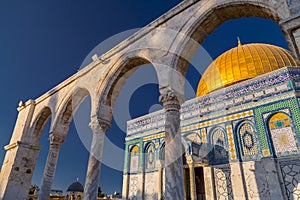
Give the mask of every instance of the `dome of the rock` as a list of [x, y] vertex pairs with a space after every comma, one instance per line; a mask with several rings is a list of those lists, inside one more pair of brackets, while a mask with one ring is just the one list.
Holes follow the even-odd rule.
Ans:
[[204, 73], [198, 85], [197, 93], [197, 97], [202, 96], [220, 88], [225, 87], [244, 80], [250, 79], [255, 77], [278, 69], [283, 67], [290, 66], [298, 66], [295, 60], [290, 53], [290, 52], [280, 47], [268, 44], [252, 43], [254, 44], [247, 44], [243, 45], [239, 44], [238, 46], [227, 51], [221, 55], [211, 63]]

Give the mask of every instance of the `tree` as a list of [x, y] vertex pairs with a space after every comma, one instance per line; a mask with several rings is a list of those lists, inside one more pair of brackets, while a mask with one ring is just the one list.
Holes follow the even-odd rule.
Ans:
[[27, 194], [33, 195], [36, 189], [37, 190], [39, 187], [36, 185], [31, 185], [29, 191], [29, 193]]
[[105, 193], [102, 192], [101, 187], [98, 187], [98, 197], [102, 197], [100, 198], [105, 197]]

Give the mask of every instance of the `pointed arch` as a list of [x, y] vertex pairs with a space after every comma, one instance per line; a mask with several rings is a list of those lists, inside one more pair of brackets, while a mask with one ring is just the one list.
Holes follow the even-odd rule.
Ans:
[[200, 145], [202, 141], [201, 140], [201, 135], [200, 137], [199, 133], [195, 132], [190, 132], [183, 134], [183, 138], [185, 138], [185, 139]]
[[210, 133], [210, 144], [212, 149], [211, 156], [211, 163], [214, 164], [225, 164], [229, 162], [228, 144], [225, 130], [223, 128], [219, 127], [216, 127], [212, 129]]
[[144, 152], [144, 156], [145, 170], [151, 170], [155, 169], [156, 152], [155, 145], [153, 142], [149, 142], [149, 143], [145, 145]]
[[129, 171], [130, 173], [134, 173], [138, 172], [139, 168], [139, 158], [140, 154], [139, 156], [140, 149], [139, 151], [140, 147], [138, 145], [134, 145], [130, 148], [129, 155]]
[[236, 144], [238, 144], [238, 148], [241, 160], [250, 160], [259, 158], [260, 154], [260, 144], [258, 139], [257, 130], [252, 122], [248, 120], [244, 120], [237, 124], [237, 125], [235, 129], [236, 134]]
[[270, 140], [271, 138], [272, 143], [271, 145], [273, 149], [272, 149], [276, 157], [299, 153], [298, 147], [298, 143], [293, 126], [293, 121], [292, 123], [291, 117], [288, 113], [280, 111], [281, 112], [276, 112], [271, 114], [267, 119], [267, 124]]

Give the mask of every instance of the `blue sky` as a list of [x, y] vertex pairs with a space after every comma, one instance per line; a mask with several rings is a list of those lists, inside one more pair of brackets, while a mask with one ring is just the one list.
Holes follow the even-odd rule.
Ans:
[[[0, 110], [0, 162], [2, 163], [5, 152], [2, 147], [9, 143], [17, 116], [17, 104], [21, 100], [35, 99], [76, 72], [85, 58], [93, 48], [106, 39], [125, 30], [143, 27], [177, 4], [182, 1], [143, 0], [118, 1], [82, 0], [75, 1], [67, 0], [62, 1], [54, 0], [37, 1], [39, 0], [21, 1], [0, 1], [0, 85], [1, 89]], [[241, 38], [242, 43], [259, 42], [270, 43], [287, 48], [284, 38], [277, 24], [268, 20], [253, 18], [228, 21], [222, 25], [206, 38], [202, 45], [214, 59], [223, 52], [237, 45], [237, 35]], [[62, 147], [53, 188], [65, 190], [78, 177], [80, 181], [84, 183], [88, 157], [88, 153], [81, 141], [74, 123], [72, 122], [68, 136]], [[127, 106], [132, 118], [148, 113], [158, 102], [158, 84], [146, 84], [134, 91]], [[101, 179], [100, 184], [104, 192], [111, 193], [115, 190], [121, 191], [122, 177], [122, 172], [103, 165], [101, 172]], [[40, 144], [42, 147], [33, 179], [33, 184], [40, 184], [49, 145], [47, 140], [49, 128], [49, 122], [42, 136]], [[112, 122], [112, 126], [107, 134], [110, 141], [122, 149], [124, 145], [125, 132], [123, 132], [126, 118], [121, 123], [119, 119]], [[153, 69], [149, 67], [142, 67], [130, 80], [132, 84], [140, 81], [139, 73], [148, 75], [150, 82], [156, 79]], [[112, 154], [107, 150], [110, 146], [106, 145], [104, 152], [105, 159], [116, 161], [116, 168], [122, 168], [123, 162], [123, 155], [119, 153]], [[195, 91], [200, 77], [196, 66], [191, 66], [186, 77]], [[79, 108], [85, 112], [86, 119], [82, 119], [82, 123], [88, 125], [88, 100]], [[118, 117], [118, 111], [113, 114]], [[119, 102], [123, 101], [120, 95]]]

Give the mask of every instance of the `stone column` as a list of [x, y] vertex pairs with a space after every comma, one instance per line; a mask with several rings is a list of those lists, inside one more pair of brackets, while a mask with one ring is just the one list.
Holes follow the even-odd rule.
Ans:
[[99, 119], [96, 117], [92, 117], [89, 125], [92, 130], [93, 134], [92, 142], [90, 152], [90, 156], [89, 158], [87, 171], [85, 184], [84, 191], [83, 200], [96, 200], [97, 198], [97, 193], [99, 182], [102, 157], [102, 156], [105, 134], [107, 130], [110, 126], [110, 122], [107, 121], [103, 119]]
[[53, 182], [57, 164], [59, 153], [59, 152], [61, 145], [65, 139], [66, 135], [64, 134], [51, 133], [49, 137], [50, 145], [49, 151], [43, 177], [42, 179], [41, 188], [39, 193], [38, 200], [49, 200], [51, 189]]
[[189, 169], [190, 181], [190, 188], [191, 200], [197, 200], [196, 187], [196, 183], [194, 167], [194, 163], [192, 155], [188, 154], [186, 154], [186, 161], [188, 165]]
[[165, 112], [165, 199], [180, 200], [184, 199], [184, 182], [183, 169], [181, 141], [180, 124], [180, 106], [179, 99], [176, 95], [174, 91], [170, 90], [166, 90], [160, 97], [160, 101], [163, 105]]
[[162, 188], [163, 183], [162, 181], [162, 177], [163, 167], [162, 169], [163, 164], [162, 161], [157, 161], [156, 166], [158, 173], [157, 171], [158, 175], [157, 190], [158, 196], [158, 200], [161, 200], [162, 198], [162, 191], [163, 193]]

